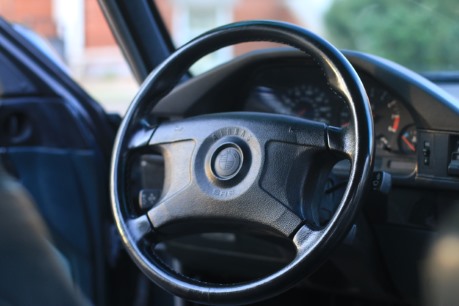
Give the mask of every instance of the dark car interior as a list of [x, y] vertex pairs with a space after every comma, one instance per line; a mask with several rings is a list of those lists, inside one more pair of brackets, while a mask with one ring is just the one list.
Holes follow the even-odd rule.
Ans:
[[[0, 305], [305, 305], [456, 305], [459, 268], [457, 230], [459, 211], [459, 101], [443, 89], [459, 86], [459, 79], [446, 75], [421, 75], [384, 58], [358, 51], [340, 50], [313, 33], [292, 24], [262, 20], [238, 22], [211, 30], [176, 50], [154, 3], [145, 1], [98, 0], [101, 7], [138, 83], [143, 83], [125, 115], [109, 114], [68, 75], [19, 33], [4, 19], [0, 19], [0, 192], [1, 196], [0, 223]], [[253, 51], [196, 76], [188, 70], [198, 59], [225, 46], [255, 41], [279, 42], [283, 47]]]

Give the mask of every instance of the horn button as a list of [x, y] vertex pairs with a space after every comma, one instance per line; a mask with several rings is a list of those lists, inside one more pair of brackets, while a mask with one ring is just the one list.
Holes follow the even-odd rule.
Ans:
[[212, 172], [218, 180], [229, 180], [235, 177], [240, 171], [244, 162], [243, 153], [239, 146], [234, 143], [227, 143], [219, 147], [213, 154], [211, 164]]
[[222, 200], [231, 200], [236, 198], [243, 194], [255, 184], [260, 174], [262, 158], [262, 148], [257, 138], [249, 130], [239, 127], [226, 127], [215, 131], [207, 136], [200, 146], [196, 154], [194, 167], [194, 172], [197, 184], [200, 188], [202, 192], [215, 199]]

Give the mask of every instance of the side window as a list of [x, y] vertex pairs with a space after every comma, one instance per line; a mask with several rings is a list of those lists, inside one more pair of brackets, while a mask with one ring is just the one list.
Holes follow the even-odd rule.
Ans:
[[[100, 9], [97, 0], [42, 0], [38, 1], [22, 0], [6, 0], [0, 2], [0, 14], [17, 28], [21, 33], [41, 50], [50, 50], [54, 57], [58, 53], [58, 63], [62, 62], [65, 70], [92, 96], [109, 112], [116, 112], [122, 115], [137, 91], [138, 87]], [[53, 48], [44, 47], [44, 42]]]

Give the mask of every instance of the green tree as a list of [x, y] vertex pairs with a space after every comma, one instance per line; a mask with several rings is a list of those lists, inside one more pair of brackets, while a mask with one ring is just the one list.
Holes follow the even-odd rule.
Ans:
[[459, 0], [335, 0], [325, 17], [325, 22], [330, 39], [340, 48], [360, 50], [390, 59], [417, 71], [446, 70], [459, 70]]

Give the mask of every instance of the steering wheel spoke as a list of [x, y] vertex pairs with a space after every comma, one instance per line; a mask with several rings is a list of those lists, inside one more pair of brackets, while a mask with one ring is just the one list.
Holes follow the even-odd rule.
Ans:
[[128, 149], [133, 150], [147, 146], [149, 141], [153, 134], [156, 128], [152, 127], [147, 128], [145, 127], [141, 127], [132, 132], [131, 131], [131, 136], [129, 141], [127, 144]]
[[189, 233], [189, 227], [196, 231], [211, 231], [224, 225], [226, 229], [244, 228], [255, 230], [258, 225], [262, 231], [269, 230], [286, 237], [290, 236], [303, 220], [310, 209], [304, 209], [305, 205], [313, 206], [312, 202], [316, 201], [313, 195], [319, 193], [324, 179], [323, 170], [330, 169], [335, 159], [327, 145], [327, 126], [322, 123], [273, 114], [245, 113], [227, 113], [196, 117], [179, 121], [163, 123], [157, 127], [147, 145], [157, 148], [164, 156], [165, 176], [162, 200], [147, 214], [155, 228], [168, 234]]
[[147, 234], [151, 233], [153, 229], [147, 216], [146, 215], [142, 215], [142, 216], [127, 220], [127, 226], [129, 229], [132, 235], [133, 240], [137, 243], [143, 239]]
[[321, 234], [323, 234], [323, 229], [316, 229], [304, 223], [296, 232], [292, 239], [293, 242], [297, 250], [297, 256], [300, 256], [314, 248], [316, 243], [320, 241]]
[[347, 158], [351, 158], [354, 154], [355, 140], [352, 129], [350, 128], [340, 128], [329, 126], [326, 131], [327, 145], [330, 150], [337, 153], [341, 154]]
[[267, 232], [285, 237], [291, 236], [300, 225], [302, 221], [299, 217], [268, 194], [257, 188], [238, 196], [231, 190], [226, 190], [227, 196], [203, 193], [198, 186], [191, 185], [190, 187], [170, 197], [166, 198], [148, 212], [148, 216], [156, 232], [171, 237], [194, 233], [222, 231]]

